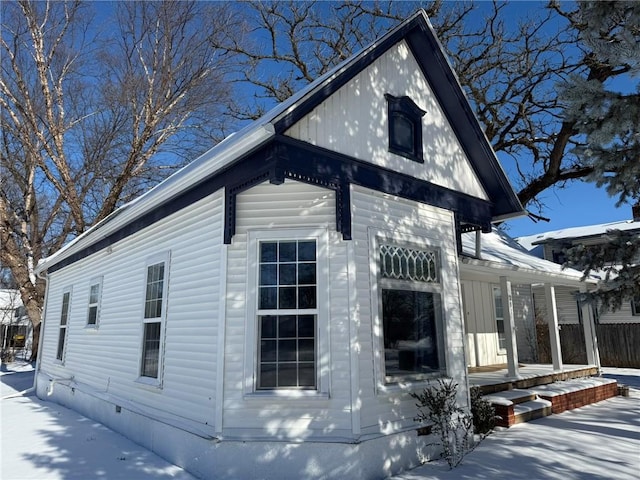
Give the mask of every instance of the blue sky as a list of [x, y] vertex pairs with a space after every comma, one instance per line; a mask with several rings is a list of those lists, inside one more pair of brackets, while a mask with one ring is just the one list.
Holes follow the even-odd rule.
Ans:
[[540, 221], [536, 223], [527, 217], [511, 220], [505, 223], [508, 227], [507, 231], [510, 236], [515, 237], [572, 227], [598, 224], [631, 219], [631, 205], [625, 204], [616, 209], [616, 199], [609, 197], [604, 188], [597, 188], [594, 184], [583, 182], [573, 182], [562, 189], [549, 189], [540, 195], [546, 206], [543, 216], [550, 218], [550, 223]]

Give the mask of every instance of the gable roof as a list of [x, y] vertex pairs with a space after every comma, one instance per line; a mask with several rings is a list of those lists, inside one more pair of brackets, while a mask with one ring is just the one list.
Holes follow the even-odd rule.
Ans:
[[392, 46], [405, 39], [434, 92], [476, 174], [490, 198], [490, 214], [493, 222], [525, 214], [522, 207], [475, 116], [463, 90], [443, 51], [425, 12], [421, 10], [358, 53], [338, 65], [243, 129], [227, 138], [138, 198], [124, 205], [52, 255], [41, 261], [36, 270], [41, 272], [61, 261], [88, 248], [92, 251], [99, 249], [96, 244], [135, 222], [145, 227], [154, 221], [153, 210], [168, 204], [174, 199], [241, 161], [279, 137], [291, 126], [383, 54]]

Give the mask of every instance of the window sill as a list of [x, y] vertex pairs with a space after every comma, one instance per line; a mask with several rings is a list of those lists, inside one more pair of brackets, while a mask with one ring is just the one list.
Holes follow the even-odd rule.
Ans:
[[96, 324], [88, 324], [84, 326], [84, 331], [91, 332], [97, 332], [98, 330], [98, 325]]
[[415, 390], [417, 388], [424, 388], [436, 380], [446, 377], [446, 373], [444, 372], [436, 372], [429, 374], [424, 374], [417, 376], [401, 378], [393, 377], [386, 377], [384, 383], [378, 384], [378, 394], [404, 393]]
[[160, 391], [162, 388], [161, 381], [155, 378], [145, 377], [140, 376], [134, 381], [137, 385], [150, 391]]
[[293, 400], [297, 399], [306, 400], [328, 400], [330, 395], [326, 392], [319, 392], [315, 390], [262, 390], [243, 394], [243, 399], [251, 401], [260, 400], [271, 400], [280, 399]]

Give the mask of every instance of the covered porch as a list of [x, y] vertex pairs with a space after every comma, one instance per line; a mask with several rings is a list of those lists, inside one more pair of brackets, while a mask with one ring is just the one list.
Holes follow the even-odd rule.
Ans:
[[[532, 256], [515, 241], [503, 233], [495, 230], [487, 235], [476, 232], [461, 235], [464, 254], [461, 258], [460, 271], [466, 340], [465, 349], [470, 385], [503, 385], [502, 389], [519, 388], [573, 378], [599, 374], [600, 365], [594, 320], [590, 305], [573, 303], [573, 314], [580, 318], [585, 341], [586, 363], [579, 365], [563, 363], [556, 287], [585, 292], [589, 287], [589, 280], [583, 281], [581, 272], [569, 269], [562, 269], [560, 265]], [[548, 326], [547, 346], [552, 363], [542, 365], [530, 351], [537, 347], [536, 324], [541, 318]], [[533, 286], [538, 292], [539, 303], [533, 301]], [[543, 305], [543, 312], [536, 311], [537, 303]]]

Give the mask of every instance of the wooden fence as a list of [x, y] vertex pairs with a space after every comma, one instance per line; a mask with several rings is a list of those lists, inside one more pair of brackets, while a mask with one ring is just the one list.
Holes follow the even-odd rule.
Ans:
[[[626, 324], [596, 324], [596, 331], [601, 362], [601, 366], [636, 368], [640, 368], [640, 323], [630, 323]], [[583, 326], [578, 324], [562, 324], [560, 331], [560, 338], [564, 364], [587, 364]], [[546, 323], [538, 323], [536, 327], [538, 344], [538, 363], [551, 363], [548, 326]]]

